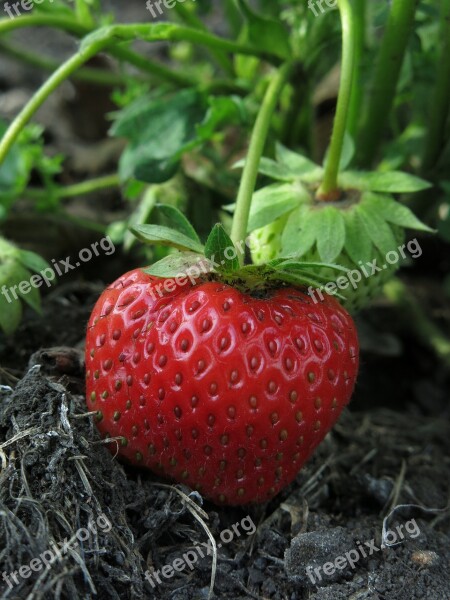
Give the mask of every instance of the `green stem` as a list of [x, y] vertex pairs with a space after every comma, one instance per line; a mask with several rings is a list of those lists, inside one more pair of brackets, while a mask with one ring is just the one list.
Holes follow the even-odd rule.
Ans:
[[107, 26], [102, 29], [96, 31], [93, 35], [99, 39], [103, 37], [107, 37], [111, 41], [118, 38], [123, 40], [132, 41], [139, 39], [150, 42], [163, 41], [186, 41], [201, 45], [210, 49], [239, 54], [259, 57], [275, 64], [279, 64], [279, 58], [269, 51], [261, 50], [251, 45], [237, 42], [217, 36], [208, 32], [172, 23], [161, 23], [151, 24], [132, 24]]
[[[0, 39], [0, 49], [6, 54], [23, 62], [46, 71], [54, 71], [59, 67], [59, 63], [48, 58], [35, 54], [24, 49], [8, 43]], [[122, 74], [108, 71], [104, 69], [84, 67], [72, 75], [74, 79], [90, 82], [99, 85], [111, 86], [120, 85], [124, 85], [129, 81], [130, 77]]]
[[[191, 27], [204, 31], [208, 31], [204, 23], [199, 19], [195, 13], [188, 9], [184, 4], [177, 3], [175, 7], [176, 11], [184, 22]], [[234, 78], [234, 69], [232, 61], [227, 56], [225, 53], [216, 50], [212, 50], [211, 53], [212, 56], [227, 75]]]
[[[285, 63], [274, 75], [268, 87], [257, 117], [250, 140], [249, 148], [237, 198], [231, 234], [231, 238], [236, 245], [246, 239], [248, 222], [252, 198], [256, 182], [260, 160], [263, 152], [270, 126], [271, 119], [281, 92], [289, 76], [292, 67], [292, 63]], [[243, 262], [242, 252], [237, 252], [241, 265]]]
[[62, 64], [38, 90], [11, 123], [0, 142], [0, 165], [2, 164], [9, 150], [16, 140], [22, 130], [40, 107], [53, 91], [73, 73], [77, 70], [96, 54], [102, 50], [108, 41], [101, 38], [101, 40], [95, 40], [81, 48], [79, 52]]
[[[22, 28], [38, 26], [54, 27], [71, 33], [79, 37], [87, 36], [92, 30], [70, 18], [50, 15], [24, 15], [13, 19], [0, 19], [0, 35]], [[162, 80], [186, 87], [198, 84], [198, 82], [185, 74], [174, 71], [158, 63], [152, 61], [131, 50], [125, 48], [113, 47], [108, 51], [111, 55], [118, 59], [129, 63], [141, 70], [154, 76]]]
[[338, 175], [344, 140], [351, 97], [355, 62], [355, 20], [351, 0], [338, 0], [342, 26], [342, 55], [341, 78], [337, 106], [329, 152], [323, 180], [317, 194], [319, 200], [331, 200], [336, 199], [338, 192]]
[[395, 97], [398, 82], [409, 39], [413, 29], [415, 13], [418, 0], [392, 0], [391, 9], [384, 36], [377, 58], [369, 102], [360, 131], [357, 156], [359, 167], [367, 168], [371, 166], [376, 156], [385, 130], [384, 126], [391, 111]]
[[422, 173], [426, 174], [436, 165], [445, 144], [446, 136], [446, 123], [449, 115], [450, 107], [450, 0], [441, 0], [440, 31], [440, 39], [441, 45], [437, 71], [436, 85], [430, 105], [430, 120], [425, 147], [422, 165]]
[[96, 178], [79, 183], [58, 188], [50, 192], [44, 189], [27, 188], [25, 195], [33, 199], [39, 199], [50, 194], [59, 199], [69, 198], [93, 193], [102, 190], [120, 186], [120, 178], [116, 173]]
[[354, 55], [355, 64], [354, 77], [349, 108], [348, 117], [347, 130], [354, 140], [356, 134], [363, 104], [363, 98], [362, 69], [365, 45], [366, 13], [366, 0], [354, 0], [353, 4], [354, 8], [355, 28], [355, 40]]

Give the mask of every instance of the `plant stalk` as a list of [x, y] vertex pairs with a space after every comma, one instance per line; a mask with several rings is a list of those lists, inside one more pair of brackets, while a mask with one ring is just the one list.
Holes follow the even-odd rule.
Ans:
[[331, 142], [323, 180], [317, 194], [318, 200], [334, 200], [339, 196], [338, 183], [338, 177], [343, 146], [346, 130], [354, 77], [356, 36], [355, 17], [351, 0], [338, 0], [338, 4], [342, 23], [342, 61], [340, 86]]
[[415, 13], [418, 0], [392, 0], [390, 13], [377, 59], [367, 108], [360, 131], [357, 150], [358, 166], [362, 168], [370, 168], [377, 154], [385, 128], [386, 123], [394, 102], [397, 86], [408, 43], [413, 29]]
[[[241, 180], [237, 198], [231, 234], [231, 239], [236, 246], [246, 239], [248, 222], [251, 204], [257, 178], [260, 160], [263, 152], [270, 126], [272, 116], [277, 104], [279, 96], [288, 78], [292, 68], [292, 63], [285, 63], [275, 72], [267, 89], [254, 126], [250, 141], [248, 153]], [[237, 253], [242, 266], [243, 262], [242, 251]]]
[[366, 0], [353, 0], [354, 12], [355, 34], [354, 59], [354, 75], [348, 115], [347, 130], [354, 140], [356, 134], [362, 110], [364, 95], [362, 81], [362, 70], [365, 45], [366, 17]]
[[441, 0], [440, 29], [440, 40], [441, 46], [438, 58], [436, 84], [430, 106], [430, 119], [423, 158], [422, 165], [422, 172], [425, 176], [435, 166], [445, 145], [446, 139], [446, 125], [450, 110], [450, 0]]

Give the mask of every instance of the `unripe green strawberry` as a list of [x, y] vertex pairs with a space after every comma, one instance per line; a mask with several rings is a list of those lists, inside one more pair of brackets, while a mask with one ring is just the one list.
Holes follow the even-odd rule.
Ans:
[[218, 281], [191, 284], [167, 280], [169, 292], [159, 293], [166, 280], [151, 276], [138, 269], [126, 274], [105, 290], [95, 306], [89, 322], [86, 342], [87, 402], [89, 410], [97, 411], [97, 425], [103, 436], [120, 439], [111, 449], [133, 463], [190, 486], [217, 503], [235, 505], [267, 501], [293, 480], [299, 470], [336, 421], [352, 393], [358, 369], [358, 340], [353, 320], [334, 298], [327, 296], [319, 303], [300, 290], [290, 287], [260, 289], [254, 295]]

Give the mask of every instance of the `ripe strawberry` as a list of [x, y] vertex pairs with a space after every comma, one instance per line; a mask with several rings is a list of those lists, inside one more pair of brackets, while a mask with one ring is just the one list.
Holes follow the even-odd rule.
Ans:
[[89, 321], [86, 352], [88, 408], [98, 411], [97, 425], [103, 436], [122, 437], [118, 450], [122, 457], [195, 488], [215, 502], [235, 505], [268, 500], [293, 480], [299, 470], [333, 425], [352, 394], [358, 368], [358, 342], [353, 320], [334, 298], [326, 297], [324, 302], [315, 304], [309, 296], [295, 288], [281, 288], [252, 296], [226, 284], [213, 281], [186, 285], [171, 284], [173, 291], [160, 297], [156, 289], [164, 280], [148, 275], [138, 269], [126, 274], [105, 290], [96, 305]]

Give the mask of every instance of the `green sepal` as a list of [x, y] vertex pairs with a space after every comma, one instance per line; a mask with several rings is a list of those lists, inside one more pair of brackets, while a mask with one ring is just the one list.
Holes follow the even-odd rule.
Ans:
[[253, 196], [247, 230], [249, 232], [253, 231], [271, 223], [278, 218], [296, 208], [301, 201], [308, 199], [308, 191], [300, 184], [294, 186], [290, 184], [282, 183], [275, 183], [261, 189], [256, 192]]
[[320, 217], [317, 222], [317, 249], [321, 260], [328, 263], [332, 262], [340, 255], [345, 243], [345, 221], [341, 211], [333, 206], [326, 206], [320, 210]]
[[132, 233], [141, 241], [147, 244], [151, 244], [174, 247], [179, 250], [188, 250], [199, 253], [203, 253], [204, 249], [202, 244], [179, 232], [170, 228], [158, 225], [139, 225], [131, 228]]
[[240, 264], [234, 244], [222, 225], [218, 222], [213, 228], [205, 244], [205, 256], [215, 264], [219, 264], [218, 270], [229, 272], [239, 269]]
[[390, 197], [372, 193], [367, 193], [363, 195], [362, 201], [365, 205], [370, 206], [381, 215], [389, 222], [400, 227], [433, 233], [435, 231], [419, 220], [409, 208]]
[[181, 252], [169, 255], [143, 270], [147, 274], [163, 278], [173, 278], [186, 276], [190, 273], [194, 279], [196, 274], [207, 273], [212, 271], [212, 264], [207, 260], [203, 254], [188, 252]]
[[281, 143], [276, 143], [276, 158], [279, 163], [290, 171], [294, 177], [310, 182], [318, 181], [323, 177], [324, 169], [301, 154], [296, 153], [282, 145]]
[[156, 204], [153, 213], [153, 215], [163, 221], [165, 226], [175, 230], [201, 245], [200, 239], [191, 223], [190, 223], [186, 217], [179, 209], [174, 206], [166, 204]]

